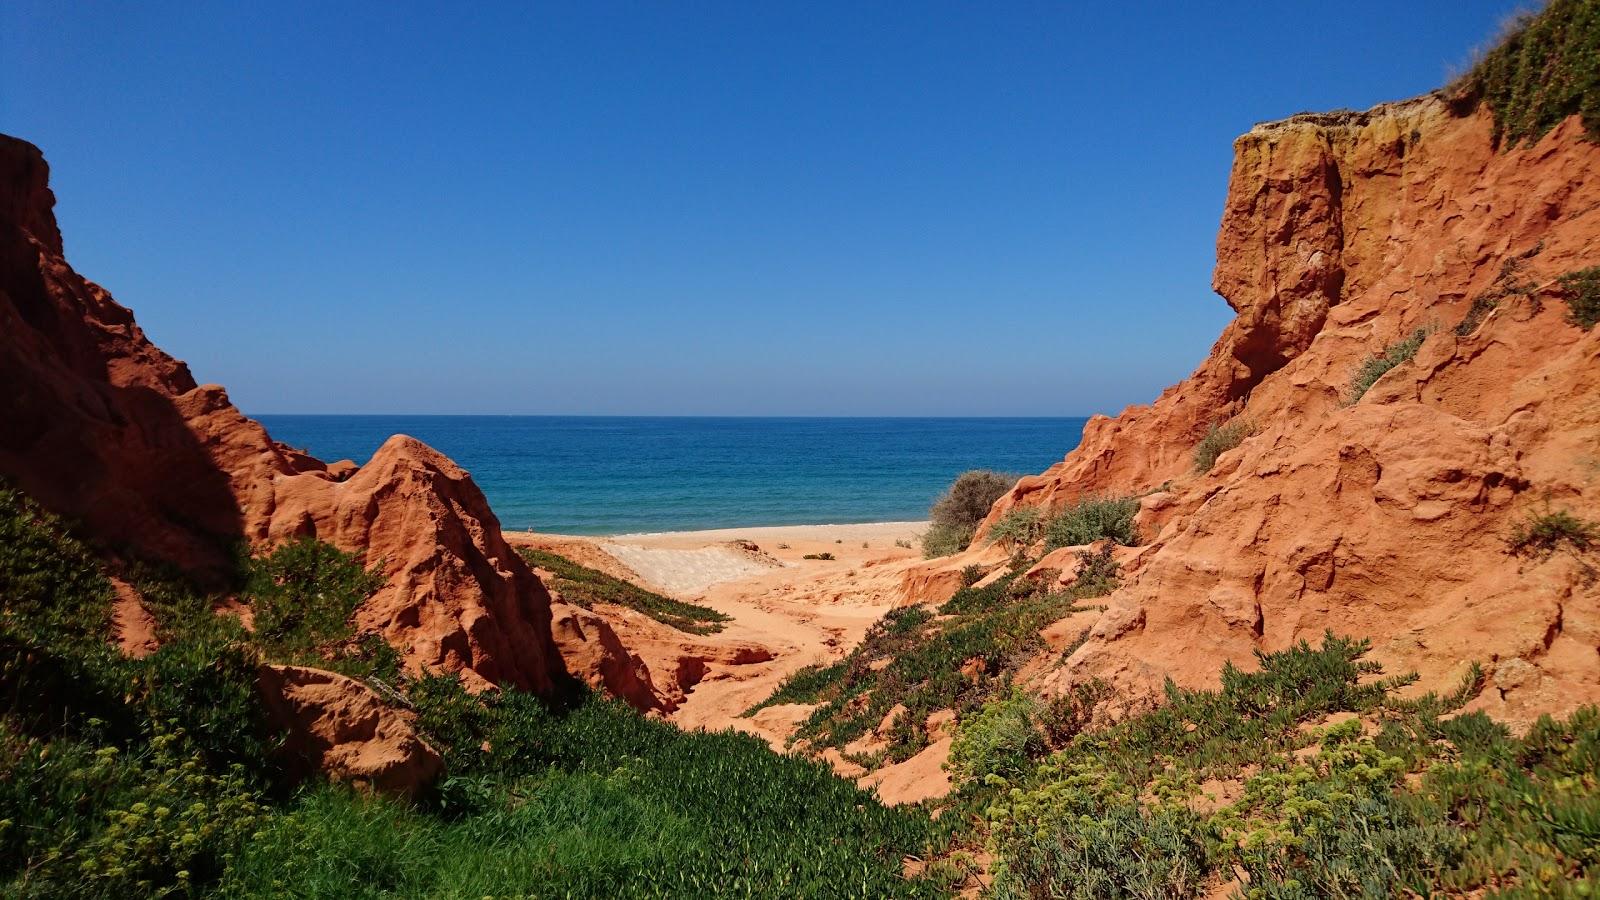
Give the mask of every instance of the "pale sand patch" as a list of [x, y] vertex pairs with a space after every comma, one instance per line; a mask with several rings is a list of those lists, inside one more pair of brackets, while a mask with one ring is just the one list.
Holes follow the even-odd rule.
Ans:
[[638, 574], [644, 581], [657, 586], [667, 594], [679, 596], [697, 596], [714, 584], [740, 579], [785, 565], [779, 561], [725, 545], [685, 549], [653, 548], [615, 541], [600, 543], [600, 548]]

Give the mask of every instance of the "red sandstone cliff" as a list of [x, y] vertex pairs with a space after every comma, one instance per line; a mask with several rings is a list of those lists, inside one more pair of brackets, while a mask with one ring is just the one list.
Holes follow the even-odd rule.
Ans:
[[[1016, 505], [1058, 508], [1085, 494], [1146, 494], [1140, 518], [1146, 540], [1088, 639], [1045, 684], [1104, 678], [1133, 695], [1154, 692], [1168, 675], [1186, 686], [1212, 682], [1223, 660], [1249, 665], [1253, 649], [1274, 650], [1329, 629], [1368, 638], [1391, 671], [1418, 670], [1425, 688], [1452, 688], [1471, 660], [1485, 664], [1490, 680], [1476, 704], [1514, 722], [1600, 700], [1600, 597], [1592, 561], [1566, 552], [1535, 561], [1508, 555], [1506, 537], [1522, 518], [1550, 507], [1600, 519], [1600, 332], [1571, 325], [1552, 283], [1557, 275], [1600, 263], [1600, 152], [1575, 117], [1528, 147], [1496, 149], [1489, 112], [1459, 115], [1433, 95], [1358, 113], [1300, 117], [1258, 126], [1237, 140], [1213, 286], [1237, 313], [1198, 370], [1152, 403], [1090, 421], [1080, 446], [1047, 472], [1024, 479], [993, 508], [985, 526]], [[1354, 404], [1348, 404], [1350, 378], [1361, 361], [1420, 327], [1434, 328], [1414, 360], [1391, 371]], [[1258, 430], [1202, 476], [1193, 470], [1192, 451], [1209, 424], [1240, 416]], [[981, 538], [965, 556], [929, 565], [908, 583], [914, 600], [938, 592], [939, 574], [978, 556]], [[1505, 294], [1480, 324], [1457, 331], [1475, 297]]]
[[461, 468], [417, 440], [396, 435], [356, 472], [331, 474], [323, 463], [273, 441], [259, 424], [239, 413], [219, 386], [196, 385], [186, 366], [155, 347], [136, 325], [131, 313], [65, 263], [43, 156], [29, 143], [0, 135], [0, 443], [0, 473], [54, 511], [76, 519], [107, 548], [171, 562], [204, 577], [225, 572], [232, 548], [242, 543], [261, 549], [296, 536], [315, 536], [380, 567], [387, 584], [356, 612], [359, 625], [383, 633], [412, 666], [459, 672], [470, 685], [507, 684], [546, 692], [565, 671], [550, 633], [550, 597], [539, 580], [506, 542], [481, 492]]

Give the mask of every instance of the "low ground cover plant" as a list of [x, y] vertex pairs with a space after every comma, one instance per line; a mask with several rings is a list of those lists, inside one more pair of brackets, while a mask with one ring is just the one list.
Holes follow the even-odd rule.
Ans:
[[350, 618], [359, 604], [379, 589], [385, 580], [376, 573], [366, 571], [355, 557], [316, 539], [303, 538], [281, 545], [266, 556], [248, 562], [244, 593], [253, 611], [254, 638], [268, 648], [285, 653], [305, 651], [348, 636]]
[[[1482, 686], [1482, 673], [1474, 667], [1452, 695], [1402, 700], [1394, 693], [1414, 677], [1383, 678], [1379, 667], [1363, 659], [1369, 644], [1328, 635], [1319, 648], [1303, 643], [1280, 653], [1258, 654], [1258, 672], [1225, 668], [1218, 691], [1185, 691], [1169, 685], [1165, 705], [1102, 730], [1080, 734], [1020, 778], [991, 775], [998, 788], [985, 815], [995, 897], [1194, 896], [1242, 871], [1249, 877], [1240, 896], [1278, 898], [1428, 896], [1482, 892], [1521, 896], [1584, 896], [1600, 887], [1600, 711], [1587, 707], [1561, 723], [1546, 716], [1521, 740], [1481, 714], [1451, 715]], [[1232, 785], [1224, 800], [1205, 792]]]
[[730, 619], [727, 615], [709, 607], [673, 599], [572, 561], [555, 553], [529, 548], [519, 548], [518, 552], [531, 565], [554, 573], [550, 586], [561, 594], [563, 600], [586, 609], [599, 602], [623, 606], [642, 612], [654, 619], [682, 631], [695, 634], [708, 634], [720, 631]]

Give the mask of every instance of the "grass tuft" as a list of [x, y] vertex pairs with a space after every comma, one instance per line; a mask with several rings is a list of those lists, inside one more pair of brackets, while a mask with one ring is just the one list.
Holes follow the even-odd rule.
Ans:
[[1254, 434], [1256, 430], [1254, 424], [1246, 420], [1237, 419], [1224, 424], [1212, 423], [1194, 451], [1194, 467], [1197, 472], [1204, 473], [1209, 472], [1220, 455], [1239, 446], [1244, 440]]
[[1429, 327], [1419, 327], [1404, 338], [1388, 346], [1380, 353], [1370, 357], [1359, 366], [1352, 376], [1347, 404], [1354, 404], [1385, 374], [1400, 365], [1412, 360], [1431, 332]]

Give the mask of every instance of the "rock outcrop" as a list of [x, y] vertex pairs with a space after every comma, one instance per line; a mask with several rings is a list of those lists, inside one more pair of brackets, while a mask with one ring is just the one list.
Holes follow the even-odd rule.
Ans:
[[317, 770], [333, 780], [384, 793], [414, 796], [429, 786], [444, 768], [441, 756], [416, 734], [408, 714], [385, 703], [369, 686], [337, 673], [308, 667], [271, 665], [260, 668], [257, 688], [272, 722], [286, 735], [282, 753], [292, 769], [304, 774]]
[[550, 637], [549, 595], [527, 565], [506, 545], [490, 507], [465, 471], [418, 441], [397, 435], [359, 469], [345, 461], [334, 468], [272, 440], [263, 427], [236, 410], [221, 387], [196, 384], [186, 366], [153, 346], [124, 307], [66, 264], [42, 154], [27, 142], [0, 135], [0, 393], [0, 473], [52, 510], [76, 520], [99, 542], [115, 551], [165, 561], [220, 584], [227, 577], [235, 546], [267, 547], [297, 536], [316, 536], [380, 569], [387, 584], [357, 611], [358, 622], [398, 646], [410, 667], [457, 671], [473, 687], [503, 684], [547, 692], [565, 672]]
[[[1553, 283], [1559, 275], [1600, 263], [1600, 146], [1588, 141], [1576, 116], [1530, 145], [1497, 149], [1489, 111], [1461, 114], [1436, 95], [1356, 113], [1299, 117], [1258, 126], [1237, 140], [1213, 286], [1238, 313], [1197, 371], [1149, 405], [1090, 421], [1080, 446], [1044, 474], [1024, 479], [994, 506], [985, 527], [1017, 505], [1057, 509], [1087, 494], [1145, 495], [1140, 516], [1147, 544], [1124, 565], [1124, 581], [1084, 645], [1044, 681], [1054, 687], [1099, 677], [1131, 696], [1153, 696], [1167, 676], [1191, 687], [1213, 683], [1223, 660], [1250, 666], [1253, 652], [1318, 638], [1326, 629], [1367, 638], [1390, 671], [1419, 671], [1422, 689], [1451, 689], [1474, 660], [1485, 665], [1489, 680], [1475, 704], [1515, 724], [1600, 700], [1600, 598], [1593, 560], [1574, 552], [1527, 558], [1508, 553], [1507, 536], [1525, 518], [1552, 509], [1600, 519], [1600, 332], [1571, 324]], [[1414, 359], [1395, 367], [1352, 404], [1351, 377], [1363, 361], [1421, 328], [1429, 334]], [[1251, 423], [1255, 432], [1203, 474], [1195, 473], [1192, 451], [1210, 424], [1231, 420]]]

